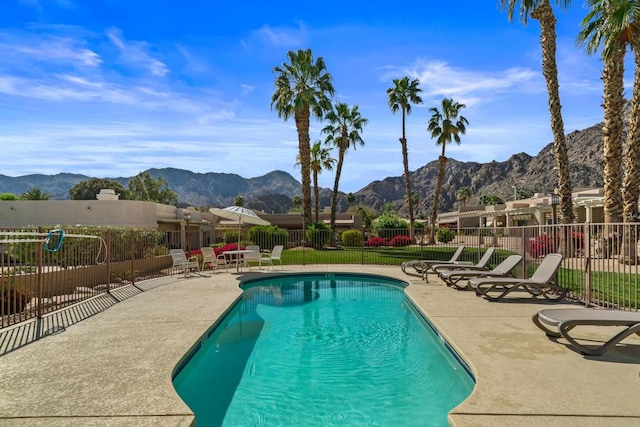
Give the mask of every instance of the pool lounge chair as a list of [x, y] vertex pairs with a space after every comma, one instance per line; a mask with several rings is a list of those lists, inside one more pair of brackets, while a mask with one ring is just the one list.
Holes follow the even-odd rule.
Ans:
[[[460, 245], [452, 256], [449, 260], [412, 260], [403, 262], [401, 266], [401, 270], [406, 274], [411, 275], [416, 275], [424, 277], [425, 271], [429, 269], [431, 264], [452, 264], [458, 260], [464, 249], [464, 245]], [[412, 268], [415, 272], [408, 269]]]
[[461, 290], [469, 289], [468, 280], [472, 278], [484, 278], [513, 277], [512, 270], [519, 264], [523, 257], [519, 255], [510, 255], [493, 269], [489, 270], [473, 268], [469, 268], [445, 270], [439, 270], [438, 275], [445, 283], [448, 286]]
[[[635, 334], [640, 335], [640, 312], [631, 312], [601, 309], [583, 308], [568, 308], [566, 309], [548, 309], [539, 311], [533, 315], [532, 319], [535, 325], [541, 329], [550, 337], [563, 337], [576, 349], [582, 354], [596, 356], [601, 355], [618, 344], [624, 339]], [[589, 325], [594, 326], [625, 327], [623, 329], [599, 346], [586, 346], [577, 342], [570, 334], [575, 327]], [[547, 326], [555, 327], [558, 331], [547, 328]]]
[[173, 276], [176, 269], [182, 270], [184, 277], [188, 277], [190, 271], [194, 271], [200, 276], [200, 264], [198, 258], [194, 256], [187, 258], [185, 251], [181, 249], [171, 249], [170, 254], [172, 258], [172, 264], [171, 271]]
[[536, 298], [541, 296], [548, 300], [559, 300], [565, 297], [566, 290], [556, 284], [554, 280], [555, 275], [561, 264], [562, 260], [562, 255], [555, 253], [551, 253], [546, 255], [531, 277], [529, 279], [500, 277], [496, 278], [474, 278], [469, 280], [468, 284], [471, 289], [475, 290], [476, 294], [485, 298], [491, 301], [496, 301], [500, 300], [510, 293], [515, 291], [528, 293], [532, 297]]
[[446, 270], [467, 269], [471, 268], [477, 270], [489, 270], [489, 264], [493, 255], [495, 251], [495, 247], [488, 247], [480, 259], [477, 264], [462, 262], [454, 262], [453, 264], [445, 263], [441, 264], [439, 263], [431, 265], [430, 270], [438, 275], [439, 271]]

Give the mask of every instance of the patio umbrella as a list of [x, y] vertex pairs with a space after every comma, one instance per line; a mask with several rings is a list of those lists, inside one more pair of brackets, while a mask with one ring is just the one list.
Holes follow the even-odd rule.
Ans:
[[257, 225], [270, 225], [270, 222], [259, 217], [251, 210], [237, 206], [230, 206], [225, 208], [210, 208], [209, 211], [213, 214], [219, 217], [232, 220], [238, 220], [238, 249], [240, 249], [240, 234], [242, 223]]

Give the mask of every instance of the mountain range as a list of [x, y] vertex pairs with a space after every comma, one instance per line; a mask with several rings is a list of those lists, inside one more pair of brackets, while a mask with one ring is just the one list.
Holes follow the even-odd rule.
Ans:
[[[460, 188], [466, 186], [470, 187], [473, 195], [467, 205], [477, 204], [480, 196], [499, 196], [505, 201], [514, 199], [514, 188], [534, 193], [550, 193], [556, 185], [555, 163], [552, 143], [550, 143], [534, 156], [519, 152], [503, 162], [494, 161], [487, 163], [461, 162], [452, 158], [448, 159], [439, 208], [440, 212], [453, 210], [458, 206], [457, 193]], [[197, 173], [186, 170], [172, 168], [146, 170], [154, 178], [163, 177], [177, 195], [180, 206], [229, 206], [239, 194], [245, 199], [245, 206], [271, 213], [287, 212], [292, 206], [292, 197], [301, 193], [301, 183], [288, 173], [281, 171], [273, 171], [260, 177], [246, 178], [236, 174], [220, 173]], [[573, 189], [603, 187], [603, 163], [602, 122], [586, 129], [567, 134], [567, 145]], [[49, 194], [52, 199], [69, 199], [69, 190], [76, 184], [91, 177], [79, 174], [61, 173], [53, 175], [34, 174], [15, 177], [0, 175], [0, 193], [20, 194], [36, 187]], [[405, 188], [403, 175], [372, 182], [355, 193], [355, 203], [370, 206], [378, 210], [387, 202], [393, 203], [401, 216], [407, 214], [404, 202]], [[417, 216], [428, 216], [431, 209], [437, 174], [438, 163], [437, 159], [411, 172], [412, 188], [418, 196]], [[323, 188], [320, 192], [320, 207], [329, 206], [331, 199], [331, 189]], [[348, 206], [346, 194], [339, 193], [338, 211], [345, 211]], [[126, 187], [131, 177], [112, 178]], [[348, 180], [348, 176], [343, 176], [343, 182]]]

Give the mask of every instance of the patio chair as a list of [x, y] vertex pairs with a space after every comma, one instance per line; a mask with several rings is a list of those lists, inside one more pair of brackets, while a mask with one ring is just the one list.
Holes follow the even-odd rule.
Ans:
[[[473, 278], [468, 281], [468, 286], [475, 291], [478, 296], [481, 296], [491, 301], [496, 301], [500, 300], [510, 293], [516, 291], [526, 292], [531, 296], [535, 298], [541, 296], [548, 300], [561, 300], [566, 294], [566, 289], [559, 286], [554, 282], [554, 277], [562, 262], [562, 255], [555, 253], [551, 253], [546, 255], [531, 277], [529, 279], [500, 277], [496, 278]], [[493, 296], [497, 291], [497, 295]]]
[[[467, 281], [472, 278], [506, 277], [513, 277], [512, 270], [519, 264], [523, 257], [519, 255], [511, 255], [491, 270], [473, 268], [469, 268], [446, 270], [438, 270], [439, 277], [444, 281], [446, 285], [459, 290], [469, 289]], [[459, 283], [464, 280], [463, 284]]]
[[[548, 337], [563, 337], [579, 352], [586, 355], [599, 356], [614, 347], [624, 339], [635, 334], [640, 335], [640, 312], [630, 312], [604, 309], [586, 308], [568, 308], [564, 309], [548, 309], [539, 311], [533, 315], [532, 319], [535, 325], [545, 332]], [[586, 346], [577, 342], [569, 333], [578, 326], [589, 326], [625, 327], [602, 344], [597, 346]], [[547, 325], [558, 329], [556, 330], [548, 329]]]
[[[425, 273], [425, 270], [428, 270], [432, 264], [452, 264], [456, 262], [462, 253], [464, 249], [464, 245], [460, 245], [452, 256], [449, 260], [414, 260], [406, 261], [401, 264], [401, 269], [405, 274], [412, 275], [416, 275], [424, 277]], [[413, 268], [416, 272], [407, 271], [409, 268]]]
[[200, 275], [200, 264], [198, 260], [197, 256], [191, 256], [188, 259], [183, 249], [171, 249], [170, 254], [172, 258], [172, 263], [171, 272], [173, 276], [176, 269], [181, 269], [185, 277], [188, 277], [189, 271], [195, 270]]
[[201, 266], [201, 270], [204, 271], [207, 264], [209, 264], [212, 270], [217, 270], [219, 266], [224, 267], [228, 272], [228, 267], [226, 258], [222, 255], [216, 256], [213, 247], [202, 247], [201, 251], [203, 258]]
[[480, 259], [477, 264], [462, 262], [446, 263], [442, 263], [432, 264], [430, 267], [430, 271], [437, 274], [442, 270], [446, 270], [465, 269], [471, 268], [477, 270], [489, 270], [489, 264], [493, 255], [495, 251], [495, 247], [488, 247]]
[[281, 256], [283, 249], [283, 245], [276, 245], [269, 254], [265, 253], [261, 255], [259, 262], [260, 267], [263, 262], [267, 264], [268, 268], [273, 265], [273, 261], [277, 261], [281, 264], [281, 269], [283, 269], [283, 265], [282, 263]]
[[252, 252], [245, 252], [243, 256], [244, 265], [250, 268], [252, 263], [257, 263], [260, 267], [260, 258], [261, 260], [260, 247], [257, 245], [248, 245], [245, 249]]

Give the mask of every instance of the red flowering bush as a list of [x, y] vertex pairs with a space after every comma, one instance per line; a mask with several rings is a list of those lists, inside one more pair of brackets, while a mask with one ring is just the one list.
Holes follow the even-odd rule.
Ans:
[[413, 239], [408, 236], [400, 235], [398, 235], [391, 239], [389, 243], [390, 246], [397, 247], [401, 247], [408, 246], [412, 244], [413, 244]]
[[372, 237], [367, 240], [366, 245], [366, 246], [377, 247], [382, 246], [386, 246], [387, 242], [386, 239], [379, 237]]
[[238, 247], [237, 243], [230, 243], [220, 247], [214, 248], [214, 252], [216, 256], [216, 257], [222, 253], [226, 251], [236, 250], [239, 248]]
[[543, 257], [549, 253], [555, 252], [554, 240], [552, 235], [548, 234], [543, 234], [537, 236], [531, 240], [527, 241], [527, 250], [533, 258]]

